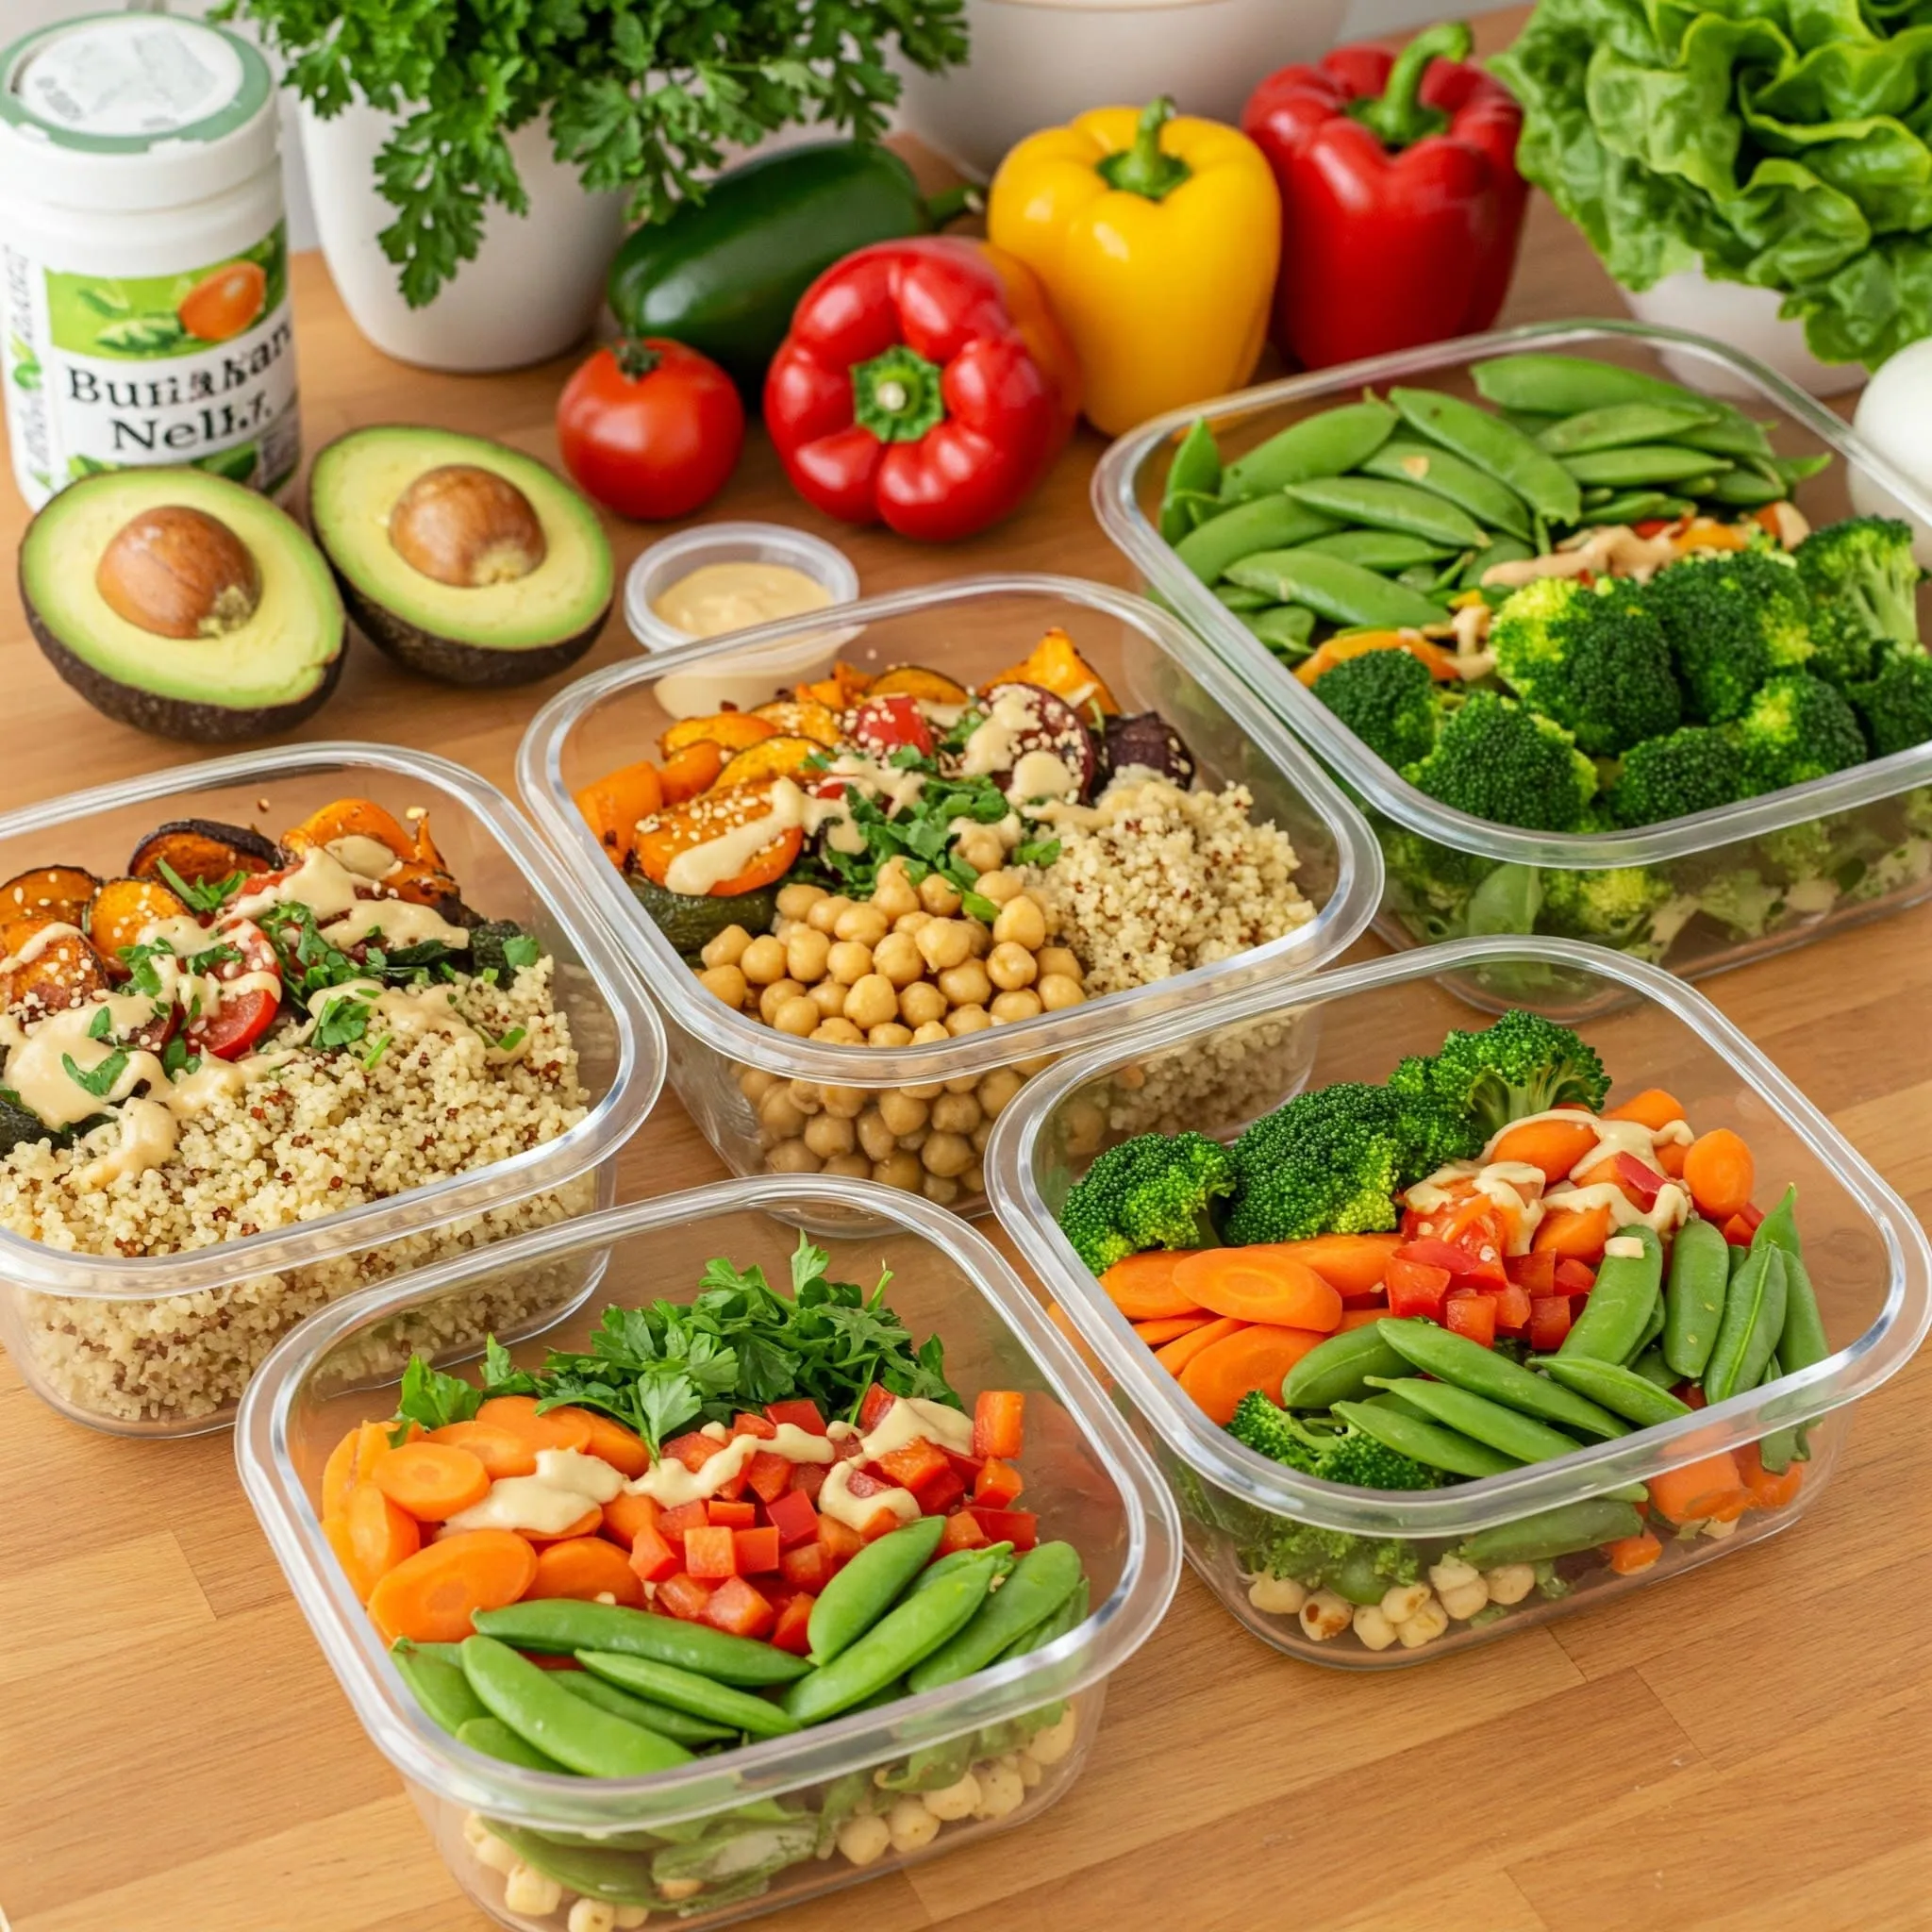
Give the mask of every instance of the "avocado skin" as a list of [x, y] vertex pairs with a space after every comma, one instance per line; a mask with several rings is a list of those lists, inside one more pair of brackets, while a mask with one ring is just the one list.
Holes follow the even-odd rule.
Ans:
[[347, 653], [339, 650], [309, 694], [285, 705], [232, 708], [168, 697], [116, 681], [68, 650], [42, 622], [22, 578], [21, 598], [31, 633], [61, 679], [104, 716], [146, 733], [174, 740], [210, 744], [237, 742], [279, 734], [304, 723], [328, 701], [341, 678]]
[[316, 539], [328, 561], [350, 619], [370, 642], [406, 669], [446, 683], [473, 688], [511, 686], [538, 681], [575, 664], [596, 642], [615, 599], [608, 600], [593, 621], [576, 634], [557, 643], [520, 650], [503, 650], [440, 636], [406, 622], [360, 590], [339, 566], [320, 535]]

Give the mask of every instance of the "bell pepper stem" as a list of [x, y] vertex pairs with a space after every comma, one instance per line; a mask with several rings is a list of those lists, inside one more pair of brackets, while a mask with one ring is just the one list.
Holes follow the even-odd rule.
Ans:
[[1192, 171], [1180, 157], [1162, 152], [1160, 142], [1162, 128], [1175, 111], [1171, 97], [1161, 96], [1149, 103], [1141, 112], [1133, 144], [1101, 158], [1096, 167], [1110, 188], [1158, 202], [1190, 178]]
[[939, 367], [909, 347], [900, 343], [851, 370], [855, 422], [883, 442], [916, 441], [945, 419]]
[[982, 212], [985, 205], [983, 191], [972, 184], [962, 184], [926, 198], [923, 211], [929, 231], [938, 231], [961, 216]]
[[1402, 149], [1427, 136], [1441, 132], [1448, 124], [1447, 114], [1420, 101], [1419, 91], [1429, 65], [1438, 58], [1457, 61], [1467, 58], [1473, 44], [1473, 35], [1466, 22], [1440, 23], [1413, 38], [1397, 57], [1383, 92], [1378, 96], [1365, 96], [1348, 103], [1348, 112], [1391, 149]]

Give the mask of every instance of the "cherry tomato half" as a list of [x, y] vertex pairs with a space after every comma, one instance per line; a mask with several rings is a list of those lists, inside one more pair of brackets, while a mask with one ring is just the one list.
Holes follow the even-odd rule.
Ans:
[[909, 747], [924, 757], [931, 757], [936, 746], [931, 727], [914, 696], [896, 693], [865, 699], [854, 714], [849, 729], [853, 741], [871, 758], [883, 762], [893, 750]]
[[598, 349], [570, 378], [558, 403], [557, 425], [561, 459], [572, 476], [591, 497], [622, 516], [644, 520], [674, 520], [696, 510], [722, 489], [738, 462], [744, 437], [744, 412], [736, 387], [721, 368], [701, 354], [668, 339], [645, 338]]
[[279, 963], [275, 949], [261, 928], [251, 920], [240, 919], [223, 923], [210, 936], [210, 942], [236, 947], [242, 957], [226, 960], [213, 970], [215, 979], [229, 984], [248, 974], [266, 973], [275, 975], [275, 989], [258, 988], [224, 999], [214, 1013], [199, 1016], [189, 1024], [186, 1039], [192, 1052], [228, 1060], [241, 1058], [265, 1032], [279, 1009], [281, 986]]

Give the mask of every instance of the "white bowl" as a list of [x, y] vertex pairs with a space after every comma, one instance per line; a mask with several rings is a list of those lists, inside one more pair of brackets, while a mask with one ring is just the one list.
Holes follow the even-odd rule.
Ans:
[[[1867, 377], [1862, 363], [1824, 363], [1809, 352], [1802, 323], [1779, 316], [1782, 296], [1778, 291], [1709, 278], [1699, 267], [1665, 277], [1645, 291], [1623, 291], [1625, 305], [1637, 319], [1648, 325], [1687, 329], [1710, 337], [1764, 363], [1796, 386], [1816, 396], [1837, 395], [1857, 388]], [[1663, 350], [1662, 359], [1674, 377], [1687, 386], [1734, 400], [1751, 400], [1756, 392], [1728, 377], [1718, 364]]]
[[1252, 88], [1279, 65], [1316, 58], [1334, 43], [1346, 0], [964, 0], [972, 54], [966, 65], [934, 76], [902, 64], [901, 123], [967, 174], [989, 177], [1008, 149], [1025, 135], [1100, 106], [1144, 103], [1160, 94], [1172, 95], [1181, 112], [1237, 124]]

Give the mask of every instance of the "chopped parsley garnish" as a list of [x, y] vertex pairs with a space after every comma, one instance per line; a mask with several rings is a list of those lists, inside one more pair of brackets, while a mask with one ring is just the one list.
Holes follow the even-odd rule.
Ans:
[[161, 859], [158, 869], [167, 886], [194, 911], [205, 914], [218, 912], [242, 889], [250, 875], [245, 870], [237, 870], [219, 881], [190, 882], [182, 878], [166, 860]]
[[308, 906], [287, 902], [269, 909], [260, 923], [282, 965], [285, 980], [291, 995], [301, 1002], [321, 990], [368, 975], [366, 967], [324, 937]]
[[330, 1001], [317, 1020], [312, 1042], [317, 1048], [325, 1050], [344, 1047], [365, 1039], [374, 1003], [354, 997], [345, 997]]
[[63, 1068], [71, 1079], [85, 1091], [97, 1098], [108, 1096], [125, 1070], [130, 1057], [125, 1049], [117, 1049], [92, 1070], [83, 1070], [70, 1055], [62, 1055]]
[[478, 1027], [476, 1031], [499, 1052], [512, 1053], [527, 1036], [527, 1029], [521, 1025], [511, 1028], [500, 1037], [492, 1040], [485, 1028]]
[[100, 1006], [88, 1028], [88, 1038], [98, 1041], [107, 1039], [112, 1031], [112, 1013], [106, 1004]]
[[375, 1041], [366, 1054], [361, 1057], [361, 1064], [365, 1072], [373, 1071], [391, 1043], [393, 1035], [386, 1031]]
[[157, 958], [175, 958], [174, 949], [165, 940], [148, 944], [121, 948], [118, 955], [130, 971], [130, 991], [158, 1000], [165, 993], [161, 979], [153, 963]]
[[508, 966], [521, 971], [537, 965], [541, 958], [541, 949], [538, 940], [526, 934], [518, 934], [504, 940], [502, 947], [503, 958]]
[[201, 974], [212, 973], [225, 965], [242, 961], [245, 956], [241, 948], [226, 942], [218, 943], [191, 957], [186, 963], [190, 974]]
[[1061, 854], [1061, 841], [1057, 839], [1023, 841], [1011, 854], [1014, 863], [1044, 868], [1053, 865]]
[[844, 797], [852, 822], [867, 841], [863, 852], [848, 854], [828, 846], [823, 859], [856, 898], [868, 898], [875, 888], [879, 868], [894, 857], [903, 859], [908, 879], [914, 885], [936, 874], [961, 894], [962, 909], [990, 924], [997, 915], [998, 906], [974, 890], [978, 874], [954, 853], [951, 824], [961, 818], [981, 824], [998, 824], [1014, 808], [991, 776], [941, 775], [935, 761], [913, 753], [904, 769], [917, 769], [928, 777], [917, 797], [891, 815], [857, 787], [846, 786]]
[[161, 1065], [171, 1080], [192, 1074], [199, 1071], [202, 1064], [202, 1056], [190, 1051], [183, 1035], [175, 1035], [165, 1042], [160, 1054]]

